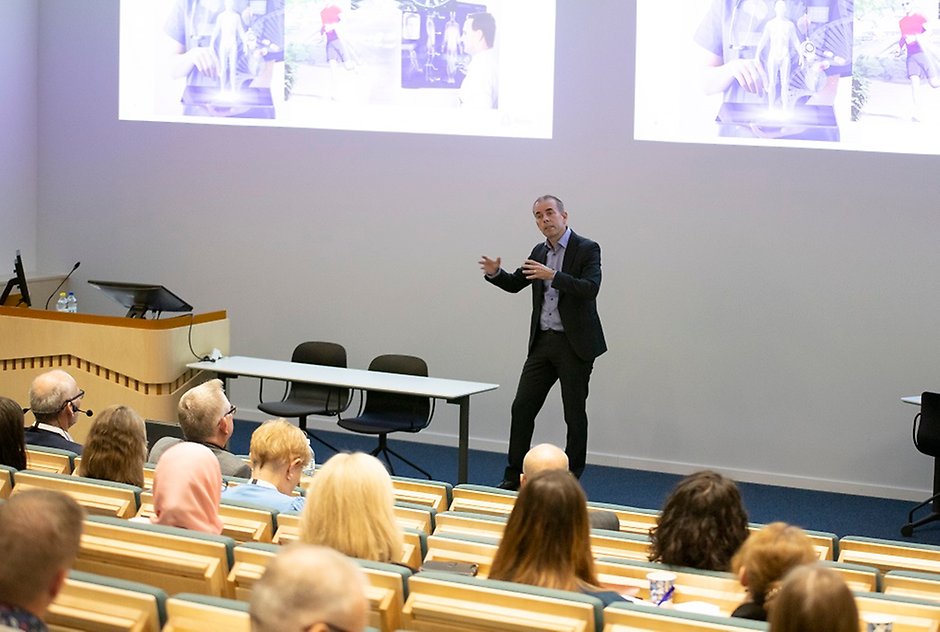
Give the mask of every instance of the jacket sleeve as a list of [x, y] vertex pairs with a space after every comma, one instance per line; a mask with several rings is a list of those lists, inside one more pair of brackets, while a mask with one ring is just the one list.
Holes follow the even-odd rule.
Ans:
[[577, 256], [577, 260], [573, 262], [570, 273], [557, 271], [551, 285], [560, 292], [567, 293], [582, 299], [595, 299], [599, 291], [601, 280], [601, 256], [599, 244], [586, 239], [580, 246]]

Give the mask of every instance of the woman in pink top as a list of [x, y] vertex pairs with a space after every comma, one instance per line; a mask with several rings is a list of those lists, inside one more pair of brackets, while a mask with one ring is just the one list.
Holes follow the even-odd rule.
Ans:
[[153, 490], [155, 514], [151, 518], [151, 523], [169, 526], [180, 527], [213, 534], [221, 534], [223, 526], [218, 514], [222, 483], [222, 478], [218, 460], [210, 450], [201, 444], [190, 442], [182, 442], [172, 447], [162, 454], [155, 470]]

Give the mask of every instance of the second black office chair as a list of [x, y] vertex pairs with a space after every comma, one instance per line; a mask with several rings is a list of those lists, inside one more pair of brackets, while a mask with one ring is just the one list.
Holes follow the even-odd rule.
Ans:
[[[393, 432], [407, 432], [416, 433], [428, 426], [433, 416], [434, 402], [433, 398], [370, 390], [363, 393], [359, 414], [353, 418], [339, 418], [339, 425], [348, 430], [359, 433], [378, 435], [379, 441], [378, 446], [371, 452], [373, 456], [383, 455], [392, 474], [394, 474], [391, 458], [392, 454], [431, 480], [431, 474], [403, 456], [388, 447], [387, 436]], [[427, 363], [419, 357], [392, 354], [378, 356], [370, 363], [369, 370], [382, 372], [424, 376], [428, 375]]]
[[[338, 449], [307, 429], [307, 416], [312, 415], [337, 416], [348, 408], [351, 399], [349, 389], [340, 388], [297, 382], [289, 382], [285, 387], [285, 393], [280, 401], [260, 401], [258, 409], [271, 415], [287, 418], [298, 418], [300, 428], [306, 432], [308, 436], [337, 453]], [[347, 364], [346, 350], [343, 346], [333, 342], [312, 341], [299, 344], [293, 351], [291, 361], [295, 362], [340, 367], [345, 368]], [[259, 388], [259, 401], [263, 399], [263, 378]]]
[[[913, 535], [914, 529], [929, 523], [940, 520], [940, 393], [923, 392], [921, 398], [921, 411], [915, 417], [914, 423], [913, 438], [915, 446], [919, 451], [934, 458], [933, 496], [910, 510], [908, 523], [901, 527], [901, 534], [906, 537]], [[932, 503], [931, 512], [919, 520], [914, 521], [914, 513], [920, 509]]]

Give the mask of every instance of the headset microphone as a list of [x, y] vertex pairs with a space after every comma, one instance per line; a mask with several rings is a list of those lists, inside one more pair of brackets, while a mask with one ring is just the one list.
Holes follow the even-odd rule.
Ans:
[[73, 405], [73, 409], [74, 413], [80, 413], [84, 414], [89, 417], [92, 417], [94, 414], [93, 410], [89, 409], [85, 410], [83, 410]]

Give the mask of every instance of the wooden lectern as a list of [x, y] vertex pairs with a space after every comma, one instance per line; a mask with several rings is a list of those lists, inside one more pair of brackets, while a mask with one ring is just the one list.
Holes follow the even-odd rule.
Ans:
[[[27, 406], [29, 385], [38, 374], [54, 369], [63, 369], [71, 374], [86, 393], [82, 406], [97, 411], [116, 404], [129, 405], [144, 418], [176, 422], [178, 400], [185, 391], [210, 377], [208, 373], [186, 368], [187, 363], [197, 360], [190, 350], [190, 326], [192, 347], [199, 354], [207, 354], [215, 347], [225, 355], [229, 354], [229, 322], [225, 311], [153, 320], [47, 311], [0, 306], [0, 394]], [[69, 432], [80, 443], [84, 441], [90, 424], [84, 416]], [[27, 414], [27, 423], [32, 423], [32, 416]]]

